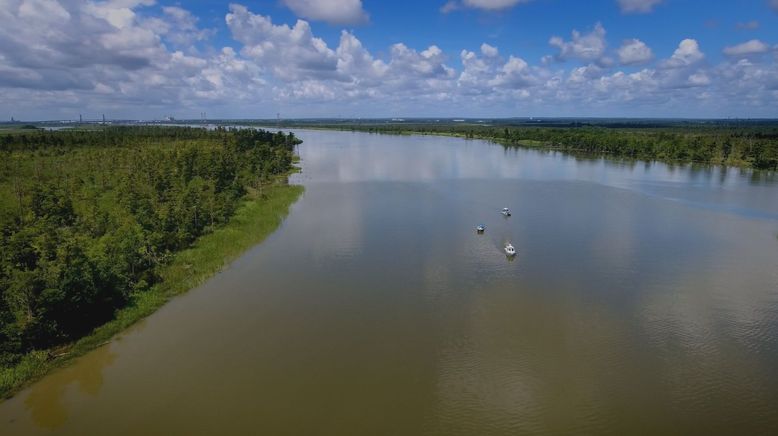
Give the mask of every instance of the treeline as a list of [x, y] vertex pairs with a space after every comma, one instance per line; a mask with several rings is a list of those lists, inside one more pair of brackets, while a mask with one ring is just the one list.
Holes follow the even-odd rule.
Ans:
[[190, 245], [195, 239], [227, 222], [246, 192], [261, 188], [263, 180], [290, 170], [294, 146], [300, 141], [292, 135], [251, 129], [239, 130], [156, 127], [116, 127], [103, 130], [17, 133], [0, 136], [0, 292], [0, 366], [12, 366], [29, 350], [48, 348], [75, 340], [110, 319], [138, 293], [143, 293], [160, 280], [158, 274], [174, 253]]
[[[156, 126], [119, 126], [106, 128], [98, 126], [94, 129], [76, 129], [48, 130], [40, 129], [11, 131], [5, 134], [0, 129], [0, 151], [4, 152], [16, 150], [22, 150], [29, 151], [41, 149], [63, 148], [67, 149], [85, 147], [136, 146], [143, 145], [158, 144], [163, 141], [200, 140], [212, 138], [216, 132], [207, 130], [202, 128], [184, 127], [169, 128]], [[262, 131], [263, 140], [267, 141], [275, 134]]]
[[630, 130], [588, 127], [577, 129], [538, 128], [530, 129], [503, 129], [502, 135], [494, 138], [503, 140], [509, 144], [520, 144], [524, 141], [537, 141], [544, 145], [567, 151], [581, 151], [606, 154], [633, 159], [650, 160], [685, 161], [724, 165], [751, 167], [759, 169], [778, 169], [778, 129], [731, 129], [711, 128]]
[[517, 127], [470, 124], [422, 124], [342, 125], [319, 125], [315, 127], [383, 133], [414, 133], [458, 136], [472, 138], [493, 140], [509, 146], [527, 146], [558, 149], [563, 151], [607, 154], [615, 157], [635, 159], [692, 162], [773, 170], [778, 169], [778, 126], [771, 124], [741, 126], [726, 125], [696, 125], [654, 128], [611, 128], [602, 126], [542, 127]]

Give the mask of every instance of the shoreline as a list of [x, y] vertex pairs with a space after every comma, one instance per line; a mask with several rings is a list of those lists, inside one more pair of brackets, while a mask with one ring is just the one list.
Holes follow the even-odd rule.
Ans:
[[0, 403], [8, 399], [54, 370], [66, 366], [78, 357], [109, 343], [128, 328], [155, 312], [173, 298], [199, 286], [220, 271], [250, 248], [262, 242], [277, 229], [288, 215], [291, 207], [305, 191], [302, 185], [288, 185], [288, 177], [294, 170], [263, 187], [262, 193], [249, 192], [225, 225], [199, 238], [188, 248], [176, 253], [172, 261], [161, 273], [162, 281], [147, 291], [133, 295], [131, 304], [116, 312], [114, 319], [94, 329], [92, 333], [73, 343], [45, 350], [37, 350], [26, 355], [13, 367], [0, 369]]
[[[613, 160], [650, 163], [655, 162], [676, 165], [699, 165], [711, 167], [719, 167], [770, 173], [776, 171], [769, 168], [759, 168], [746, 161], [718, 162], [702, 160], [684, 159], [630, 157], [615, 152], [597, 151], [591, 151], [581, 148], [573, 148], [548, 142], [530, 139], [510, 141], [500, 137], [474, 133], [470, 134], [465, 132], [418, 130], [411, 129], [403, 130], [382, 129], [378, 127], [305, 125], [285, 124], [284, 129], [295, 129], [329, 131], [352, 132], [398, 136], [427, 136], [450, 137], [468, 140], [482, 140], [509, 147], [558, 152], [571, 155], [584, 154], [589, 156], [607, 158]], [[258, 127], [263, 128], [264, 124], [257, 124]]]

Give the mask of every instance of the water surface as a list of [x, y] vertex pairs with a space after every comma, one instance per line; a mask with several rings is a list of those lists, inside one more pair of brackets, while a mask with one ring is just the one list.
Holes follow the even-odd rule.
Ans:
[[[307, 189], [280, 230], [204, 285], [175, 300], [112, 343], [80, 359], [0, 405], [0, 434], [276, 434], [509, 435], [525, 433], [696, 434], [750, 434], [778, 432], [778, 182], [773, 175], [732, 170], [588, 159], [451, 138], [299, 131], [303, 171], [292, 179]], [[510, 262], [500, 250], [510, 240], [520, 253]], [[498, 211], [506, 205], [514, 211], [506, 220]], [[486, 233], [478, 236], [473, 227], [485, 223]]]

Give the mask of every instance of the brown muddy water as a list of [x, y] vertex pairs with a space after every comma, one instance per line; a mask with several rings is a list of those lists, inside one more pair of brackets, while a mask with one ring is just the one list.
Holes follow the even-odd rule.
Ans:
[[[766, 173], [578, 158], [557, 153], [503, 148], [494, 144], [450, 138], [314, 131], [299, 131], [303, 172], [292, 178], [307, 189], [279, 230], [204, 285], [175, 300], [113, 342], [81, 358], [0, 405], [0, 434], [131, 435], [265, 434], [270, 435], [476, 435], [587, 433], [612, 434], [778, 434], [778, 179]], [[501, 250], [509, 240], [520, 254], [511, 262]], [[501, 207], [513, 208], [510, 219], [499, 214]], [[473, 229], [481, 222], [488, 227], [482, 236]]]

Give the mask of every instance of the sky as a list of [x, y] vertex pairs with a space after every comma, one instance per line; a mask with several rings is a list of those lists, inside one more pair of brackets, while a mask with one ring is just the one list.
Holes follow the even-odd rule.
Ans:
[[0, 0], [0, 120], [95, 119], [122, 119], [209, 118], [393, 117], [601, 117], [778, 118], [778, 0], [269, 0], [265, 1], [69, 0]]

